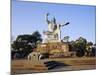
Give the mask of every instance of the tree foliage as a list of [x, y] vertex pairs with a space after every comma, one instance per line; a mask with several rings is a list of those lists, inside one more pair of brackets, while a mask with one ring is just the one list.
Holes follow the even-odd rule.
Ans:
[[68, 36], [66, 36], [62, 39], [66, 42], [68, 42], [70, 37]]
[[[12, 44], [13, 53], [12, 51], [13, 54], [14, 52], [17, 53], [15, 51], [19, 52], [15, 55], [19, 56], [20, 53], [21, 56], [22, 58], [26, 56], [31, 52], [32, 52], [33, 48], [34, 48], [38, 45], [37, 44], [38, 41], [42, 42], [42, 39], [40, 33], [37, 31], [32, 34], [29, 34], [25, 35], [27, 34], [23, 35], [18, 35], [16, 39]], [[18, 54], [18, 53], [19, 53], [19, 54]]]
[[87, 42], [87, 40], [85, 38], [81, 37], [80, 37], [74, 41], [71, 41], [70, 43], [70, 47], [71, 45], [70, 51], [75, 51], [76, 52], [76, 56], [80, 57], [85, 56], [95, 56], [96, 54], [96, 47], [95, 46], [97, 45], [92, 43], [94, 42]]
[[81, 37], [79, 37], [75, 42], [76, 46], [75, 44], [76, 50], [76, 56], [77, 56], [81, 57], [85, 55], [85, 53], [87, 41], [85, 38]]

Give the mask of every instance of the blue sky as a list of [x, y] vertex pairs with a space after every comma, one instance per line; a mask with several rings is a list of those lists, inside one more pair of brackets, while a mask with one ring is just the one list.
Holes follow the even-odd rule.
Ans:
[[48, 11], [50, 14], [49, 18], [52, 19], [52, 17], [55, 17], [57, 21], [57, 23], [61, 23], [62, 24], [66, 22], [70, 22], [70, 24], [61, 29], [62, 35], [61, 37], [63, 38], [65, 36], [70, 36], [70, 40], [74, 40], [80, 37], [81, 36], [85, 38], [89, 41], [91, 41], [95, 43], [95, 25], [96, 27], [95, 19], [96, 7], [94, 6], [84, 5], [86, 6], [82, 5], [78, 5], [66, 4], [62, 4], [46, 3], [30, 2], [19, 1], [13, 0], [12, 3], [12, 35], [15, 39], [18, 35], [23, 34], [30, 34], [37, 30], [42, 34], [42, 38], [43, 36], [43, 31], [46, 31], [47, 29], [47, 24], [45, 20], [45, 15]]

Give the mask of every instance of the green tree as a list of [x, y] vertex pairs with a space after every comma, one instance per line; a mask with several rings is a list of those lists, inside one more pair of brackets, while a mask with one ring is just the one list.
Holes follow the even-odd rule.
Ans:
[[68, 36], [66, 36], [62, 39], [66, 42], [69, 42], [69, 38], [71, 37]]
[[94, 44], [92, 42], [88, 42], [87, 44], [88, 46], [92, 46]]
[[76, 55], [80, 57], [84, 56], [85, 54], [87, 41], [85, 38], [81, 37], [80, 37], [75, 41], [76, 45]]
[[96, 44], [94, 44], [92, 48], [92, 56], [96, 56]]
[[90, 56], [91, 54], [93, 43], [92, 42], [88, 42], [86, 46], [86, 56]]
[[[16, 39], [12, 44], [12, 49], [15, 51], [19, 52], [22, 58], [27, 56], [29, 53], [33, 51], [33, 48], [36, 48], [37, 44], [38, 41], [42, 42], [42, 39], [40, 33], [38, 31], [34, 32], [34, 33], [30, 35], [31, 34], [23, 35], [19, 35]], [[17, 55], [18, 55], [18, 54], [17, 53]]]
[[69, 46], [70, 44], [70, 46], [69, 50], [72, 51], [76, 51], [76, 45], [75, 41], [70, 41]]

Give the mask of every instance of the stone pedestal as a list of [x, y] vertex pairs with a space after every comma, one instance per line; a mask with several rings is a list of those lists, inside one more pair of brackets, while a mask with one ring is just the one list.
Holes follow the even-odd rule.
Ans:
[[39, 44], [37, 48], [37, 52], [43, 53], [47, 53], [51, 55], [56, 55], [54, 56], [58, 55], [59, 57], [59, 55], [63, 56], [69, 52], [69, 45], [67, 43], [61, 42], [53, 42], [49, 43], [45, 43]]

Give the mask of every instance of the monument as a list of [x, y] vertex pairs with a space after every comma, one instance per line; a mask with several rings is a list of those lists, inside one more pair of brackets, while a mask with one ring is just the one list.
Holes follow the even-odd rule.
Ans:
[[46, 40], [44, 43], [38, 44], [37, 48], [37, 52], [43, 53], [47, 53], [51, 55], [53, 56], [51, 57], [58, 57], [56, 56], [60, 57], [58, 56], [65, 56], [63, 55], [67, 56], [66, 55], [69, 51], [69, 46], [67, 42], [60, 41], [62, 40], [61, 37], [61, 27], [63, 27], [69, 24], [69, 22], [68, 22], [64, 24], [58, 24], [56, 21], [55, 17], [54, 17], [50, 20], [49, 21], [48, 16], [51, 14], [47, 13], [45, 17], [46, 21], [48, 25], [48, 30], [47, 31], [43, 31], [43, 32], [46, 37], [44, 40]]
[[69, 24], [69, 22], [68, 22], [64, 24], [57, 24], [56, 21], [55, 16], [52, 20], [51, 18], [51, 21], [48, 19], [49, 13], [47, 13], [45, 19], [46, 17], [46, 21], [48, 25], [48, 31], [45, 31], [43, 32], [46, 37], [46, 42], [61, 42], [61, 27], [63, 27]]

